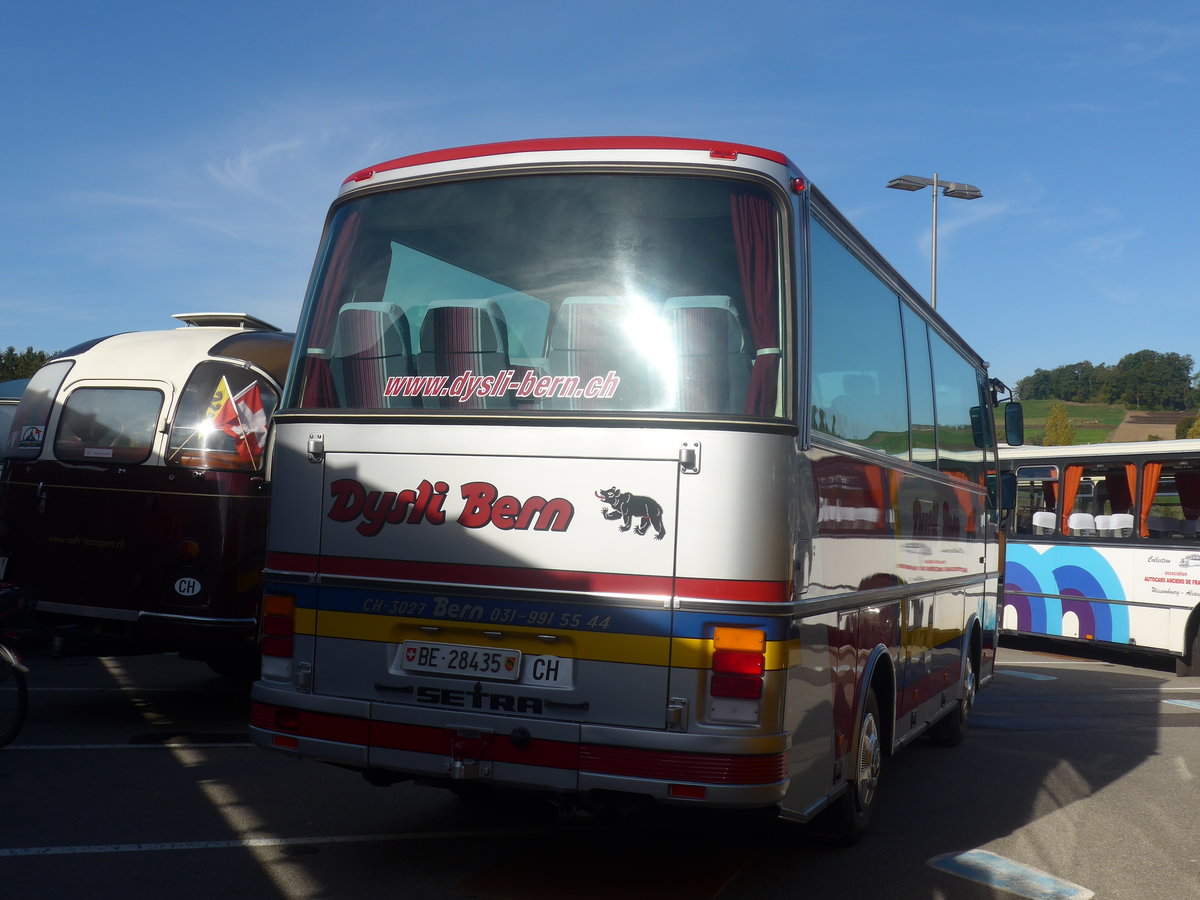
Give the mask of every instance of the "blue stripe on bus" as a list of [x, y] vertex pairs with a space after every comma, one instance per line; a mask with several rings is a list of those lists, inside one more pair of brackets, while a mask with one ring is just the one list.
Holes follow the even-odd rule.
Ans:
[[751, 628], [764, 631], [767, 641], [784, 641], [789, 640], [791, 617], [768, 617], [731, 614], [723, 611], [719, 613], [711, 612], [675, 612], [674, 636], [678, 637], [708, 639], [713, 638], [713, 628], [717, 626], [727, 626]]
[[[467, 597], [444, 593], [386, 591], [370, 588], [361, 589], [322, 587], [320, 593], [319, 610], [441, 621], [478, 621], [501, 624], [519, 622], [536, 627], [558, 626], [565, 621], [586, 622], [594, 618], [607, 620], [603, 626], [604, 631], [627, 634], [670, 637], [671, 611], [664, 609], [635, 609], [597, 604], [531, 601], [518, 595], [511, 598]], [[517, 608], [524, 614], [513, 615]], [[536, 614], [537, 620], [531, 620], [531, 614]]]
[[761, 629], [767, 641], [786, 641], [789, 637], [790, 617], [776, 617], [698, 612], [672, 612], [666, 609], [634, 609], [601, 604], [531, 601], [520, 597], [508, 598], [461, 597], [448, 594], [421, 592], [380, 591], [372, 588], [323, 587], [319, 589], [314, 586], [288, 585], [279, 589], [293, 596], [297, 608], [424, 619], [458, 620], [464, 617], [450, 609], [451, 605], [481, 607], [481, 621], [503, 622], [504, 610], [517, 604], [548, 616], [547, 623], [562, 621], [562, 616], [580, 616], [583, 622], [597, 616], [608, 619], [605, 631], [641, 635], [712, 640], [714, 627], [720, 625]]
[[1109, 561], [1094, 548], [1083, 546], [1052, 546], [1041, 552], [1030, 545], [1010, 543], [1007, 552], [1005, 586], [1023, 594], [1006, 593], [1005, 605], [1014, 609], [1018, 617], [1017, 632], [1062, 636], [1064, 613], [1073, 613], [1078, 618], [1081, 634], [1089, 634], [1095, 640], [1124, 644], [1130, 641], [1129, 610], [1126, 606], [1099, 601], [1124, 601], [1126, 597], [1124, 587]]
[[1089, 900], [1096, 895], [1089, 889], [990, 852], [976, 849], [960, 853], [938, 856], [927, 861], [928, 865], [941, 871], [1031, 900]]

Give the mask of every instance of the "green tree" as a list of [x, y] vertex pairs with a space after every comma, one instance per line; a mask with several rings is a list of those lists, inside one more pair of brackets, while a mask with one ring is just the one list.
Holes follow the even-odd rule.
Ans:
[[1123, 357], [1113, 369], [1105, 384], [1103, 392], [1105, 401], [1143, 409], [1185, 409], [1192, 398], [1191, 371], [1194, 361], [1190, 355], [1142, 350]]
[[1184, 437], [1189, 438], [1200, 438], [1200, 416], [1193, 418], [1192, 422], [1185, 434]]
[[1070, 422], [1065, 405], [1061, 402], [1055, 402], [1046, 418], [1043, 446], [1065, 446], [1073, 444], [1075, 436], [1075, 428]]
[[52, 358], [53, 354], [35, 350], [30, 346], [23, 353], [18, 353], [14, 347], [10, 345], [0, 356], [0, 382], [31, 377], [38, 369]]
[[1198, 416], [1189, 416], [1176, 423], [1175, 430], [1175, 439], [1183, 439], [1189, 437], [1189, 433], [1200, 419]]
[[1109, 367], [1103, 364], [1095, 365], [1087, 360], [1062, 366], [1051, 370], [1037, 369], [1034, 374], [1018, 380], [1016, 390], [1022, 400], [1047, 400], [1057, 399], [1082, 403], [1099, 401], [1110, 373]]

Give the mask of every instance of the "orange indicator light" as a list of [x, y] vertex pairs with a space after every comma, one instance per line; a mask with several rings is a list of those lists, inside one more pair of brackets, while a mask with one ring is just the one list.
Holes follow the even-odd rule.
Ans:
[[757, 629], [718, 626], [714, 628], [713, 645], [715, 650], [724, 650], [745, 651], [761, 653], [765, 652], [765, 632]]

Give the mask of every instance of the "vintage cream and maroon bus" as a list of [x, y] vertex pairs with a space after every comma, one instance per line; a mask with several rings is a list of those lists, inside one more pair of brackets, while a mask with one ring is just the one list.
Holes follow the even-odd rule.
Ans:
[[39, 620], [79, 632], [121, 638], [138, 648], [172, 649], [204, 659], [219, 672], [255, 671], [268, 507], [263, 459], [268, 430], [291, 352], [292, 335], [244, 313], [177, 314], [182, 326], [172, 330], [124, 333], [89, 342], [63, 352], [36, 373], [23, 394], [6, 441], [0, 501], [0, 579], [20, 585], [35, 600]]
[[735, 808], [766, 807], [803, 821], [826, 809], [847, 836], [866, 828], [884, 757], [928, 731], [953, 744], [962, 738], [977, 688], [992, 677], [996, 645], [997, 515], [986, 485], [996, 459], [990, 418], [995, 393], [982, 362], [781, 153], [737, 144], [653, 136], [525, 141], [423, 153], [362, 170], [346, 180], [327, 220], [274, 433], [261, 678], [254, 687], [251, 738], [260, 746], [357, 769], [380, 785], [410, 778], [456, 787], [503, 786], [543, 791], [571, 802], [624, 805], [644, 800]]

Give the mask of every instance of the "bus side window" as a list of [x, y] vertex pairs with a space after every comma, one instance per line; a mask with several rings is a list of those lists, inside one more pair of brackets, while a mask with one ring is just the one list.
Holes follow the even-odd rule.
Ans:
[[1055, 511], [1058, 491], [1058, 469], [1051, 466], [1026, 466], [1017, 469], [1017, 497], [1014, 521], [1014, 533], [1020, 535], [1046, 535], [1056, 533], [1058, 529]]

